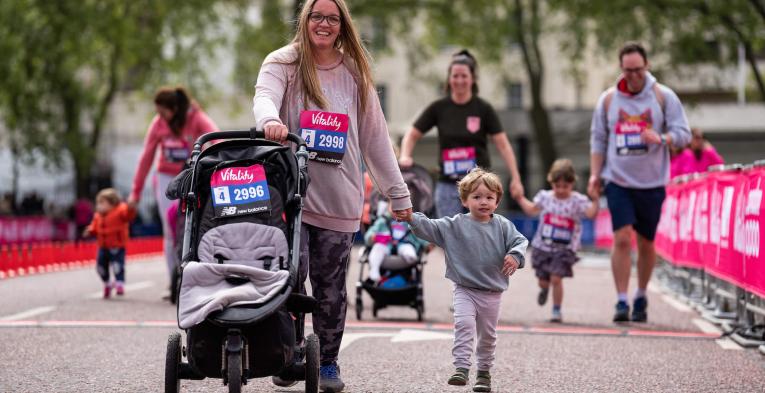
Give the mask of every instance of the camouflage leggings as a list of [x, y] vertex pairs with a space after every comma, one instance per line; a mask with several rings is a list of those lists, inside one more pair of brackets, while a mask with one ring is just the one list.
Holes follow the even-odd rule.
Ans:
[[344, 331], [347, 305], [346, 276], [353, 241], [354, 233], [338, 232], [309, 225], [304, 223], [301, 230], [300, 281], [302, 286], [301, 291], [305, 293], [304, 283], [306, 276], [310, 274], [312, 294], [318, 302], [317, 310], [313, 314], [313, 331], [319, 336], [321, 353], [321, 364], [325, 365], [337, 360]]

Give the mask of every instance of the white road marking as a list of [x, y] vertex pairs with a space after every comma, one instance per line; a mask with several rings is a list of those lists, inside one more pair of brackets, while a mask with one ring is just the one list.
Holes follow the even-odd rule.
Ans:
[[722, 331], [717, 327], [711, 323], [705, 320], [698, 318], [693, 318], [692, 323], [698, 327], [702, 332], [712, 334], [722, 334]]
[[[128, 293], [135, 291], [152, 287], [154, 283], [150, 281], [142, 281], [137, 283], [125, 284], [124, 288], [127, 294]], [[100, 292], [95, 292], [90, 294], [85, 297], [91, 299], [95, 299], [103, 297], [103, 291], [98, 291]], [[111, 293], [114, 295], [114, 292]]]
[[403, 329], [391, 339], [391, 342], [407, 342], [418, 341], [437, 340], [446, 339], [450, 340], [454, 338], [453, 334], [438, 332], [422, 330], [408, 329]]
[[722, 339], [718, 339], [714, 341], [722, 348], [726, 350], [742, 350], [744, 349], [732, 340], [728, 338], [724, 338]]
[[51, 312], [57, 308], [53, 306], [44, 306], [42, 307], [38, 307], [14, 314], [2, 317], [0, 317], [0, 320], [7, 321], [11, 321], [22, 320], [46, 313]]
[[340, 351], [341, 351], [355, 341], [363, 338], [376, 337], [392, 337], [396, 334], [392, 333], [345, 333], [341, 342]]
[[341, 351], [357, 340], [365, 338], [378, 337], [391, 337], [391, 342], [394, 343], [432, 340], [453, 339], [453, 335], [449, 333], [437, 332], [423, 330], [407, 329], [403, 329], [396, 333], [371, 332], [363, 333], [346, 333], [344, 334], [340, 349]]
[[675, 309], [681, 312], [687, 312], [685, 313], [693, 312], [693, 309], [689, 306], [679, 301], [668, 295], [663, 295], [662, 298], [663, 301]]

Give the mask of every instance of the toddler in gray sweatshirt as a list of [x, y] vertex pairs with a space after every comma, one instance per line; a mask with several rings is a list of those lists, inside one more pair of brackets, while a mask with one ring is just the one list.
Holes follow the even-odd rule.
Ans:
[[446, 277], [454, 282], [454, 324], [455, 338], [452, 352], [456, 371], [448, 380], [449, 385], [467, 385], [473, 350], [473, 340], [477, 333], [476, 357], [478, 370], [474, 391], [491, 391], [490, 369], [493, 365], [496, 342], [496, 326], [498, 322], [501, 296], [508, 286], [508, 277], [524, 265], [524, 256], [528, 241], [506, 217], [494, 214], [503, 193], [501, 182], [495, 174], [476, 168], [459, 182], [460, 200], [470, 213], [431, 220], [421, 213], [415, 213], [410, 221], [413, 234], [443, 248], [446, 255]]

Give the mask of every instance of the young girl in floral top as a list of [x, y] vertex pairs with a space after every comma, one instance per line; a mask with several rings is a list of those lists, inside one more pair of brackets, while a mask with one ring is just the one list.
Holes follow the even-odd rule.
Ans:
[[581, 221], [583, 217], [594, 218], [598, 210], [598, 201], [590, 201], [586, 196], [573, 190], [576, 180], [576, 174], [570, 159], [559, 159], [554, 162], [548, 174], [547, 179], [553, 190], [541, 190], [535, 196], [533, 202], [522, 195], [516, 200], [527, 215], [540, 217], [538, 229], [532, 241], [532, 264], [539, 282], [540, 292], [537, 299], [540, 306], [546, 303], [550, 286], [553, 288], [553, 306], [551, 322], [562, 322], [561, 307], [563, 296], [562, 277], [573, 277], [572, 265], [578, 261], [576, 253], [580, 245], [581, 233]]

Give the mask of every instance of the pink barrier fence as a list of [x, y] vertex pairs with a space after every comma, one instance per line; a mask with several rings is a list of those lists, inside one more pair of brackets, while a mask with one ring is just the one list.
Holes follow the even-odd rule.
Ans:
[[765, 206], [762, 202], [765, 185], [765, 166], [756, 166], [748, 168], [708, 173], [681, 183], [673, 183], [667, 187], [667, 197], [664, 203], [656, 240], [657, 250], [662, 257], [674, 265], [702, 269], [719, 278], [730, 282], [761, 297], [765, 297], [765, 213]]
[[[46, 242], [4, 245], [0, 246], [0, 279], [23, 275], [54, 271], [87, 266], [95, 264], [95, 259], [98, 245], [93, 241], [75, 243], [71, 242]], [[144, 238], [135, 238], [130, 240], [126, 249], [126, 253], [128, 257], [144, 256], [154, 254], [161, 253], [163, 249], [163, 241], [161, 237], [148, 237]]]
[[0, 245], [66, 240], [74, 238], [75, 226], [73, 222], [65, 220], [55, 220], [45, 217], [0, 217]]

